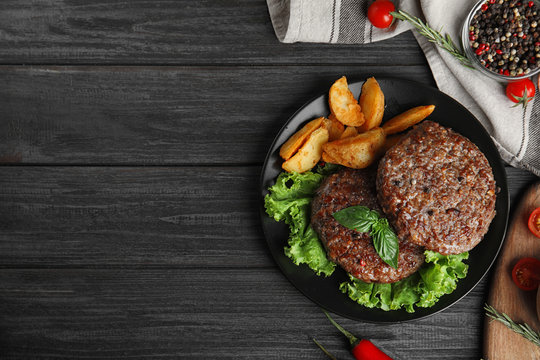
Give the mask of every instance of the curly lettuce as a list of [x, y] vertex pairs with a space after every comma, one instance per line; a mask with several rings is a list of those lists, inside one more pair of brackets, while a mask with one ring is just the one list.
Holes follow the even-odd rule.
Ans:
[[[274, 185], [269, 188], [269, 193], [265, 197], [265, 208], [268, 215], [277, 221], [283, 221], [289, 226], [290, 232], [287, 245], [284, 249], [285, 254], [297, 265], [305, 264], [318, 275], [331, 276], [337, 266], [327, 258], [326, 252], [316, 233], [310, 225], [310, 208], [312, 199], [325, 176], [335, 172], [339, 167], [328, 164], [324, 167], [319, 167], [314, 171], [309, 171], [301, 174], [284, 172], [279, 175]], [[403, 308], [408, 312], [414, 312], [416, 307], [431, 307], [444, 295], [452, 292], [456, 289], [458, 280], [466, 277], [468, 266], [462, 261], [468, 259], [468, 253], [445, 256], [432, 251], [425, 251], [426, 262], [417, 272], [407, 278], [393, 284], [371, 283], [366, 283], [349, 275], [349, 281], [343, 282], [340, 286], [340, 290], [345, 293], [353, 300], [360, 304], [369, 308], [379, 308], [385, 310], [395, 310]]]
[[390, 284], [366, 283], [349, 275], [349, 281], [340, 284], [340, 290], [348, 295], [354, 301], [369, 308], [379, 308], [383, 310], [395, 310], [403, 308], [410, 313], [414, 312], [414, 306], [427, 308], [433, 306], [443, 295], [452, 293], [456, 289], [458, 280], [463, 278], [467, 275], [468, 265], [462, 261], [468, 259], [468, 252], [462, 254], [445, 256], [436, 252], [425, 250], [426, 262], [416, 273], [398, 282]]
[[329, 276], [334, 272], [336, 265], [327, 258], [326, 252], [317, 235], [310, 225], [310, 205], [316, 190], [326, 175], [336, 169], [329, 164], [324, 167], [318, 167], [315, 172], [308, 171], [301, 174], [297, 173], [288, 173], [282, 172], [278, 177], [275, 184], [269, 188], [269, 193], [265, 197], [265, 208], [268, 215], [277, 221], [283, 221], [289, 225], [290, 232], [287, 246], [285, 247], [284, 252], [296, 265], [305, 264], [319, 275]]

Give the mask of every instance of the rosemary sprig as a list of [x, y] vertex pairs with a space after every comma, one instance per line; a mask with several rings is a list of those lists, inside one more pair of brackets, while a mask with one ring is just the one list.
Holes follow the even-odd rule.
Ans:
[[471, 61], [466, 56], [460, 48], [456, 45], [448, 34], [444, 35], [430, 27], [429, 24], [425, 23], [420, 19], [401, 10], [396, 11], [398, 12], [389, 12], [393, 17], [410, 23], [417, 29], [419, 33], [428, 39], [429, 41], [434, 43], [448, 52], [458, 59], [461, 63], [463, 65], [469, 68], [474, 69]]
[[491, 318], [500, 322], [513, 331], [521, 335], [538, 346], [540, 346], [540, 333], [531, 328], [528, 324], [518, 324], [513, 321], [509, 316], [504, 313], [499, 313], [496, 309], [489, 305], [485, 304], [486, 315]]

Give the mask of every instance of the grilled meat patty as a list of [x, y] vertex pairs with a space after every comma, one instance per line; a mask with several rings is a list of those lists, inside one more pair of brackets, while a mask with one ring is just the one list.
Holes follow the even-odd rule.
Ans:
[[324, 245], [330, 259], [338, 264], [355, 277], [366, 282], [373, 282], [390, 283], [398, 281], [414, 273], [424, 262], [423, 248], [400, 238], [399, 247], [398, 269], [393, 268], [385, 263], [376, 252], [369, 234], [349, 229], [339, 224], [332, 216], [335, 212], [351, 206], [360, 205], [365, 206], [382, 214], [376, 195], [376, 167], [358, 170], [345, 168], [325, 179], [317, 191], [312, 203], [311, 225], [318, 234], [321, 241]]
[[377, 183], [378, 198], [384, 212], [400, 238], [406, 238], [417, 244], [445, 255], [462, 253], [470, 250], [481, 241], [495, 215], [496, 187], [492, 170], [484, 154], [471, 142], [463, 136], [434, 122], [426, 120], [411, 130], [404, 139], [387, 151], [378, 166]]

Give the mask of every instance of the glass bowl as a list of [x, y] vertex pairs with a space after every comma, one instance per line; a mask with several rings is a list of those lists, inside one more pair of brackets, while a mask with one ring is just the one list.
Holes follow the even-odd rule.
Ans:
[[[464, 22], [462, 30], [462, 45], [466, 56], [477, 70], [491, 78], [501, 82], [507, 82], [527, 78], [532, 77], [540, 72], [540, 62], [535, 69], [530, 71], [529, 73], [516, 76], [510, 76], [493, 72], [482, 65], [470, 45], [469, 34], [469, 28], [473, 17], [483, 4], [488, 3], [486, 0], [481, 0], [475, 4], [469, 13]], [[539, 1], [537, 0], [535, 2], [538, 7]], [[536, 11], [540, 11], [539, 7]], [[540, 23], [538, 28], [540, 31]]]

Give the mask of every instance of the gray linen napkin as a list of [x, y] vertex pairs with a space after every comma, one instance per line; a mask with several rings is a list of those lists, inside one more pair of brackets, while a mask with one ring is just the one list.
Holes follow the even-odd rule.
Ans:
[[[540, 177], [540, 95], [531, 101], [524, 111], [521, 106], [512, 107], [504, 92], [504, 85], [462, 65], [448, 53], [431, 43], [414, 31], [415, 36], [425, 54], [435, 80], [440, 90], [457, 100], [466, 107], [479, 119], [490, 135], [498, 148], [502, 158], [510, 165], [526, 169]], [[400, 21], [389, 29], [378, 29], [371, 26], [366, 16], [368, 5], [373, 1], [365, 0], [266, 0], [276, 35], [280, 41], [285, 43], [302, 42], [337, 43], [367, 43], [387, 39], [412, 28], [406, 23]], [[432, 27], [450, 35], [455, 42], [459, 44], [461, 37], [461, 28], [466, 15], [478, 0], [402, 0], [394, 2], [398, 8], [425, 19]]]

